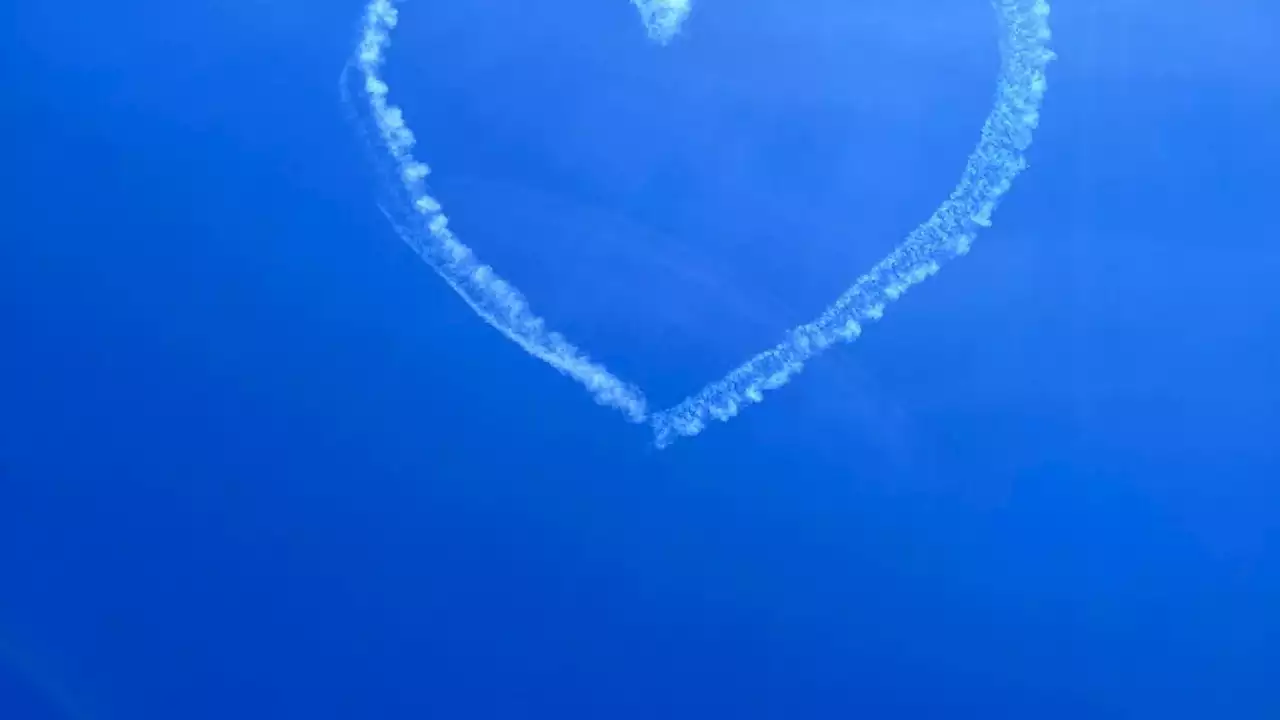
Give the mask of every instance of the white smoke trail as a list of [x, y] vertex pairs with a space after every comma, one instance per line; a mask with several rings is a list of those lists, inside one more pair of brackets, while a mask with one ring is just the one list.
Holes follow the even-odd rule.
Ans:
[[[1031, 143], [1046, 85], [1044, 70], [1054, 56], [1049, 49], [1048, 6], [1045, 0], [992, 0], [1004, 33], [1000, 46], [1002, 63], [993, 106], [957, 186], [946, 201], [883, 260], [861, 277], [815, 320], [789, 331], [783, 340], [670, 409], [647, 416], [644, 394], [592, 361], [559, 334], [548, 330], [520, 293], [484, 264], [449, 229], [439, 203], [426, 191], [427, 167], [412, 156], [414, 137], [404, 122], [401, 110], [387, 101], [388, 88], [380, 73], [397, 15], [393, 0], [372, 0], [366, 10], [356, 62], [364, 77], [364, 88], [378, 135], [424, 228], [413, 227], [390, 216], [398, 232], [482, 318], [530, 353], [586, 386], [600, 403], [620, 409], [634, 422], [650, 421], [659, 447], [703, 431], [710, 417], [727, 422], [749, 404], [763, 401], [763, 392], [784, 386], [814, 357], [837, 342], [851, 342], [860, 336], [864, 323], [880, 319], [887, 305], [939, 270], [946, 261], [967, 253], [979, 229], [989, 227], [992, 213], [1026, 163], [1023, 153]], [[665, 44], [677, 33], [690, 10], [688, 0], [633, 0], [652, 40]]]
[[[519, 291], [478, 258], [448, 227], [448, 220], [438, 201], [427, 192], [425, 180], [431, 170], [411, 154], [416, 139], [404, 120], [402, 110], [387, 100], [389, 89], [380, 72], [398, 16], [393, 0], [373, 0], [366, 8], [359, 47], [354, 61], [364, 77], [364, 87], [377, 131], [398, 172], [399, 178], [423, 227], [411, 227], [390, 216], [399, 234], [483, 319], [525, 350], [586, 386], [599, 403], [619, 409], [634, 422], [643, 422], [647, 416], [645, 396], [639, 389], [617, 378], [600, 364], [594, 362], [557, 332], [549, 331]], [[657, 12], [651, 18], [659, 30], [667, 28], [671, 15]]]
[[995, 0], [994, 4], [1005, 31], [1001, 45], [1002, 67], [994, 104], [958, 184], [947, 201], [883, 260], [861, 277], [815, 320], [791, 330], [778, 345], [753, 357], [720, 380], [709, 385], [672, 408], [655, 414], [651, 420], [657, 445], [663, 448], [679, 436], [698, 435], [711, 417], [725, 422], [739, 413], [744, 406], [762, 401], [764, 391], [781, 387], [802, 370], [803, 364], [836, 342], [851, 342], [859, 337], [866, 322], [880, 319], [887, 305], [936, 272], [948, 260], [967, 253], [978, 229], [990, 226], [992, 212], [1026, 164], [1023, 153], [1030, 144], [1046, 87], [1044, 69], [1054, 56], [1049, 49], [1048, 6], [1044, 0]]

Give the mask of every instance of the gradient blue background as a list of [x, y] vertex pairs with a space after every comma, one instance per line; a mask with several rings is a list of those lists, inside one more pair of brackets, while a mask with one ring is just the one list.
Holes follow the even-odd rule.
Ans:
[[[67, 3], [9, 7], [2, 32], [4, 225], [0, 241], [0, 719], [502, 718], [1280, 718], [1280, 347], [1276, 195], [1280, 185], [1280, 87], [1271, 47], [1280, 9], [1268, 2], [1060, 1], [1053, 14], [1058, 54], [1031, 163], [973, 253], [906, 297], [855, 345], [834, 350], [760, 408], [666, 451], [482, 324], [392, 233], [374, 204], [386, 192], [339, 99], [338, 74], [355, 40], [358, 2]], [[673, 403], [813, 314], [928, 213], [955, 180], [987, 109], [997, 65], [992, 15], [983, 1], [699, 0], [684, 34], [668, 49], [650, 45], [624, 0], [546, 2], [407, 2], [387, 71], [459, 234], [529, 294], [539, 311], [661, 404]]]

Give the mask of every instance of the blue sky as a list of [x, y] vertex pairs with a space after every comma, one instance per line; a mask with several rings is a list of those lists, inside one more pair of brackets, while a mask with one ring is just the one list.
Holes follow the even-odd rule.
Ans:
[[[971, 253], [911, 294], [857, 343], [824, 355], [801, 378], [737, 420], [659, 454], [646, 436], [486, 328], [395, 237], [376, 208], [377, 176], [338, 99], [338, 74], [354, 40], [359, 4], [326, 0], [213, 8], [148, 2], [22, 6], [6, 29], [7, 223], [0, 249], [0, 623], [0, 715], [101, 718], [600, 718], [1273, 717], [1279, 712], [1280, 546], [1276, 292], [1277, 90], [1264, 31], [1280, 18], [1267, 3], [1060, 3], [1053, 16], [1058, 54], [1031, 165]], [[677, 400], [817, 310], [928, 213], [953, 183], [987, 107], [996, 60], [989, 9], [982, 2], [812, 3], [702, 1], [679, 41], [661, 50], [646, 42], [628, 3], [557, 2], [556, 13], [481, 1], [408, 6], [387, 68], [460, 234], [522, 287], [552, 321], [664, 402]]]

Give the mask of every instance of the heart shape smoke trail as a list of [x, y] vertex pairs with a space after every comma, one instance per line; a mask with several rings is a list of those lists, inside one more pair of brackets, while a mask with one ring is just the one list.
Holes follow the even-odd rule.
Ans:
[[[978, 229], [989, 226], [992, 213], [1026, 163], [1023, 153], [1030, 146], [1046, 87], [1044, 70], [1054, 56], [1049, 49], [1048, 6], [1044, 0], [991, 0], [1004, 32], [1000, 43], [1001, 65], [994, 103], [958, 183], [948, 199], [887, 256], [861, 277], [815, 320], [790, 330], [777, 345], [756, 355], [725, 376], [667, 410], [649, 413], [643, 393], [588, 357], [535, 314], [522, 294], [485, 264], [450, 229], [439, 202], [428, 193], [425, 180], [430, 170], [412, 155], [415, 139], [398, 107], [390, 103], [381, 70], [398, 17], [395, 0], [372, 0], [365, 10], [358, 49], [352, 65], [360, 70], [375, 142], [386, 155], [413, 211], [398, 218], [387, 212], [400, 236], [487, 322], [519, 346], [585, 386], [600, 404], [620, 409], [632, 422], [651, 424], [658, 447], [665, 447], [679, 437], [697, 435], [712, 417], [726, 422], [749, 404], [763, 401], [763, 392], [781, 387], [802, 370], [804, 363], [838, 341], [851, 342], [860, 336], [864, 322], [881, 319], [886, 305], [940, 269], [946, 261], [968, 252]], [[689, 11], [689, 0], [633, 0], [652, 40], [665, 44], [678, 32]]]

